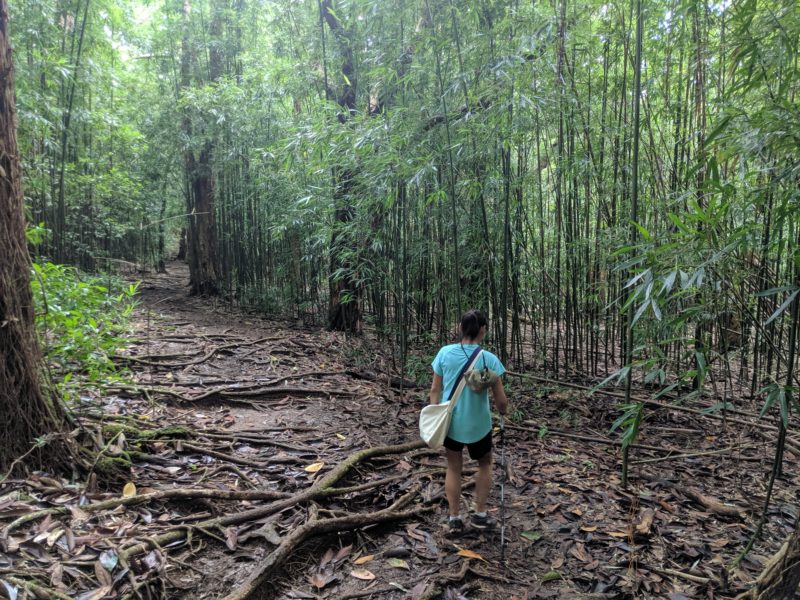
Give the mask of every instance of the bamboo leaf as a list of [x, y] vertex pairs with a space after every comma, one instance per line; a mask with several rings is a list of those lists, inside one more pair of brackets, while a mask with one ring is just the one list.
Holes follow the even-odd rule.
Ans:
[[800, 293], [800, 289], [797, 289], [789, 296], [769, 318], [764, 324], [764, 326], [769, 325], [773, 321], [779, 317], [791, 304], [793, 300], [797, 297], [798, 293]]

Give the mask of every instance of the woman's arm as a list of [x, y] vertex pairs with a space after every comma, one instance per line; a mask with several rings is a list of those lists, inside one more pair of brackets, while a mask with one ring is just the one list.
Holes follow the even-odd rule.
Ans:
[[442, 376], [434, 373], [430, 391], [429, 394], [429, 400], [431, 405], [439, 404], [440, 397], [442, 392], [443, 388]]
[[504, 415], [507, 412], [508, 402], [504, 389], [502, 379], [498, 377], [492, 385], [492, 394], [495, 405], [499, 413]]

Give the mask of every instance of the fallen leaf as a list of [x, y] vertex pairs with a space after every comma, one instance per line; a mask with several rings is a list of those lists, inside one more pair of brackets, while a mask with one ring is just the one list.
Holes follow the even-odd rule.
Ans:
[[333, 574], [325, 575], [318, 573], [308, 578], [310, 583], [319, 589], [323, 589], [325, 587], [333, 581], [337, 579], [336, 575]]
[[589, 533], [597, 531], [598, 527], [596, 526], [583, 526], [579, 528], [581, 529], [580, 530], [584, 532], [589, 532]]
[[236, 551], [238, 539], [238, 534], [236, 529], [232, 527], [227, 527], [225, 530], [225, 539], [227, 548], [232, 551]]
[[304, 470], [309, 473], [316, 473], [322, 469], [325, 463], [323, 462], [316, 462], [318, 463], [313, 463], [305, 467]]
[[128, 497], [135, 496], [137, 492], [136, 486], [133, 482], [129, 482], [124, 485], [122, 493], [123, 497]]
[[351, 543], [351, 545], [345, 546], [340, 549], [333, 558], [332, 561], [335, 563], [339, 562], [345, 558], [351, 553], [353, 547]]
[[335, 434], [337, 438], [343, 441], [346, 440], [346, 436], [340, 433], [337, 433]]
[[542, 582], [545, 583], [562, 579], [561, 574], [556, 571], [549, 571], [542, 576]]
[[410, 568], [408, 564], [405, 560], [398, 558], [389, 558], [387, 561], [389, 565], [395, 568], [399, 568], [408, 569]]
[[102, 565], [98, 560], [94, 565], [95, 575], [99, 583], [106, 587], [111, 587], [112, 579], [110, 574]]
[[106, 550], [101, 553], [99, 557], [99, 561], [105, 569], [112, 573], [118, 563], [118, 557], [117, 553], [113, 550]]
[[481, 560], [488, 563], [481, 555], [475, 552], [468, 549], [460, 549], [457, 554], [462, 557], [476, 559]]
[[636, 526], [636, 532], [640, 534], [646, 535], [650, 533], [655, 515], [655, 511], [651, 508], [647, 508], [641, 513], [639, 522]]
[[606, 534], [612, 537], [619, 538], [628, 538], [629, 534], [626, 532], [611, 531], [613, 532], [606, 532]]
[[530, 541], [535, 542], [542, 538], [542, 533], [537, 531], [525, 531], [521, 533], [521, 537]]
[[351, 571], [350, 575], [354, 577], [362, 580], [369, 581], [373, 580], [377, 577], [373, 573], [368, 570], [364, 569], [357, 569], [352, 571]]
[[375, 555], [367, 555], [359, 558], [353, 561], [354, 566], [355, 565], [361, 565], [371, 561], [375, 558]]
[[112, 589], [111, 586], [103, 586], [103, 587], [92, 590], [84, 593], [76, 597], [76, 600], [99, 600], [103, 598], [110, 593]]

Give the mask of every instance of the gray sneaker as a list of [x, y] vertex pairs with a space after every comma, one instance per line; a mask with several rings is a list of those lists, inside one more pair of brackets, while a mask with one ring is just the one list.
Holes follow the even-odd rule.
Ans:
[[470, 521], [471, 525], [475, 528], [485, 530], [490, 529], [494, 529], [496, 526], [496, 520], [491, 517], [487, 515], [483, 516], [473, 513], [471, 516]]

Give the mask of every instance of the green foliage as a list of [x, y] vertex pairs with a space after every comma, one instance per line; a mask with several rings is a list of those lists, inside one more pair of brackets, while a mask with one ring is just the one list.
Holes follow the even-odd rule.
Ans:
[[623, 404], [620, 408], [622, 414], [615, 420], [610, 429], [612, 433], [617, 429], [622, 428], [622, 448], [625, 449], [634, 444], [638, 436], [644, 415], [644, 407], [643, 403], [633, 403], [629, 404]]
[[32, 284], [37, 314], [36, 322], [48, 364], [60, 373], [63, 384], [68, 384], [72, 378], [73, 373], [80, 373], [93, 382], [116, 372], [112, 358], [125, 342], [125, 335], [128, 331], [128, 320], [136, 304], [135, 297], [139, 284], [127, 284], [112, 276], [101, 277], [86, 275], [73, 268], [49, 263], [34, 263], [33, 268]]

